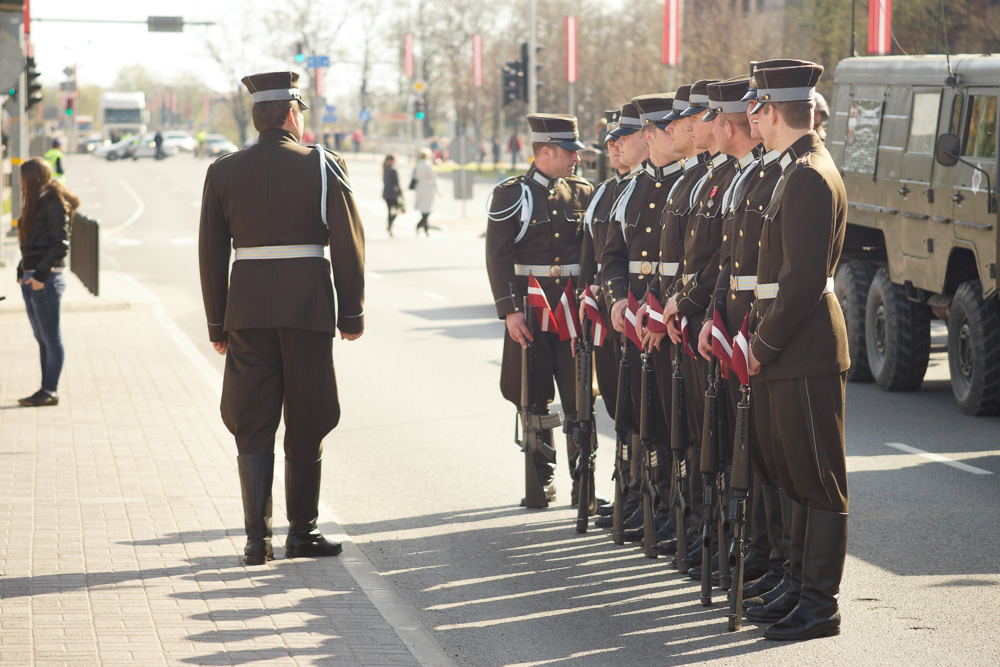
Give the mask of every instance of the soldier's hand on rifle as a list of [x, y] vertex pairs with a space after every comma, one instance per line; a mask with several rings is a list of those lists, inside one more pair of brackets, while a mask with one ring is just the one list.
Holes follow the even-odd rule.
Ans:
[[680, 324], [676, 316], [672, 316], [664, 320], [667, 327], [667, 332], [671, 340], [675, 344], [681, 344], [682, 340], [682, 336], [680, 328]]
[[644, 341], [647, 329], [644, 326], [648, 312], [648, 305], [644, 302], [639, 307], [636, 314], [635, 326], [636, 332], [639, 338]]
[[645, 351], [652, 352], [654, 348], [658, 350], [660, 349], [662, 341], [666, 335], [665, 333], [653, 333], [647, 328], [641, 342], [643, 343]]
[[520, 344], [523, 349], [527, 347], [528, 342], [534, 341], [525, 319], [524, 313], [520, 312], [515, 312], [506, 315], [505, 321], [509, 333], [512, 339]]
[[712, 355], [712, 321], [706, 321], [699, 335], [698, 342], [698, 351], [706, 360], [710, 360]]
[[757, 375], [761, 371], [762, 367], [761, 363], [757, 360], [751, 348], [749, 351], [748, 367], [750, 376]]
[[624, 328], [624, 314], [627, 306], [626, 299], [621, 299], [614, 304], [611, 309], [611, 319], [613, 328], [619, 332], [623, 332]]

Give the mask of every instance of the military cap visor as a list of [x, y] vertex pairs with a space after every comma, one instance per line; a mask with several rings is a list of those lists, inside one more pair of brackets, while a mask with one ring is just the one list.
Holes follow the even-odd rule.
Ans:
[[716, 115], [731, 113], [745, 114], [749, 108], [744, 96], [750, 82], [747, 77], [738, 77], [729, 80], [708, 84], [709, 112], [704, 115], [702, 119], [706, 122], [712, 121]]
[[551, 143], [569, 151], [578, 151], [583, 149], [587, 146], [580, 142], [577, 127], [577, 120], [574, 116], [562, 114], [530, 114], [527, 118], [531, 133], [531, 143]]

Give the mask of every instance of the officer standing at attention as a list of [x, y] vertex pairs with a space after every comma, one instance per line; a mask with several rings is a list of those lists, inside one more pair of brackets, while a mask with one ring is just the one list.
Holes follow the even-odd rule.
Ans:
[[[208, 168], [204, 187], [199, 240], [201, 280], [210, 339], [217, 352], [227, 355], [221, 406], [223, 420], [236, 439], [247, 536], [245, 563], [259, 565], [273, 558], [271, 522], [274, 437], [284, 407], [285, 490], [289, 531], [285, 544], [286, 556], [334, 556], [342, 550], [340, 543], [327, 541], [317, 529], [322, 440], [338, 423], [340, 412], [332, 355], [332, 339], [338, 328], [342, 339], [355, 340], [363, 334], [364, 234], [343, 160], [322, 148], [298, 145], [304, 130], [303, 105], [295, 72], [275, 72], [245, 76], [242, 81], [253, 97], [252, 119], [260, 134], [257, 144], [220, 158]], [[331, 263], [340, 313], [335, 313]], [[330, 245], [331, 261], [323, 257], [325, 245]], [[231, 247], [236, 249], [230, 275]]]
[[[575, 420], [576, 393], [575, 370], [571, 340], [561, 342], [557, 333], [539, 331], [536, 321], [531, 332], [523, 310], [523, 300], [527, 292], [529, 274], [537, 279], [550, 306], [557, 304], [570, 278], [579, 277], [584, 216], [593, 190], [591, 183], [573, 174], [580, 157], [577, 152], [586, 147], [579, 140], [576, 117], [562, 114], [530, 114], [527, 119], [531, 131], [534, 162], [525, 174], [502, 182], [494, 190], [490, 201], [486, 239], [486, 264], [498, 316], [506, 322], [500, 382], [502, 396], [515, 405], [519, 405], [521, 381], [521, 347], [533, 340], [533, 412], [545, 415], [554, 396], [553, 377], [556, 383], [567, 423]], [[536, 453], [535, 464], [549, 500], [555, 497], [553, 478], [556, 464]], [[569, 470], [575, 477], [577, 449], [571, 436], [567, 436]]]
[[813, 91], [824, 69], [817, 64], [756, 70], [757, 105], [752, 109], [766, 149], [780, 151], [781, 179], [765, 212], [757, 271], [756, 334], [750, 346], [749, 371], [765, 384], [769, 403], [756, 409], [769, 411], [778, 482], [793, 501], [789, 553], [791, 581], [784, 595], [761, 608], [759, 619], [775, 621], [764, 630], [767, 639], [800, 640], [840, 633], [839, 590], [846, 556], [848, 503], [844, 423], [846, 372], [850, 365], [844, 316], [833, 291], [833, 276], [845, 238], [847, 197], [840, 173], [813, 128]]

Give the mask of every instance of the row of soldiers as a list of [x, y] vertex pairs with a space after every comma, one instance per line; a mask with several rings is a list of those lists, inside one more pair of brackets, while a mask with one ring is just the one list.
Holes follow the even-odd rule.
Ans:
[[[683, 85], [672, 93], [640, 95], [608, 116], [607, 151], [614, 176], [596, 187], [573, 174], [582, 148], [574, 116], [529, 114], [534, 160], [528, 173], [497, 185], [490, 202], [486, 243], [487, 267], [498, 314], [506, 323], [501, 379], [502, 395], [518, 407], [528, 482], [524, 506], [544, 507], [555, 498], [553, 429], [561, 420], [548, 412], [556, 383], [563, 408], [573, 502], [582, 517], [597, 512], [596, 525], [610, 527], [615, 542], [642, 541], [646, 556], [671, 555], [677, 568], [702, 582], [702, 604], [711, 605], [713, 585], [730, 591], [729, 629], [739, 629], [742, 618], [766, 624], [765, 638], [783, 640], [809, 639], [839, 633], [838, 595], [846, 554], [848, 508], [844, 440], [844, 390], [849, 363], [843, 315], [832, 289], [846, 227], [846, 194], [839, 173], [813, 127], [815, 86], [824, 69], [808, 61], [785, 59], [751, 63], [750, 75]], [[606, 407], [616, 425], [615, 501], [607, 505], [593, 496], [593, 403], [589, 395], [591, 359]], [[550, 324], [549, 304], [559, 304], [563, 322], [576, 320], [568, 335]], [[579, 314], [565, 315], [571, 288], [580, 299]], [[621, 335], [600, 336], [603, 327]]]

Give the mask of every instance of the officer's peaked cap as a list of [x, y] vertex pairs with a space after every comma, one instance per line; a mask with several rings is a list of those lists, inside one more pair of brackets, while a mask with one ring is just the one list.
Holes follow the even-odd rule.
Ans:
[[718, 81], [717, 79], [702, 79], [693, 84], [691, 88], [688, 102], [688, 106], [680, 115], [684, 117], [692, 116], [706, 110], [709, 105], [709, 101], [707, 87], [710, 83], [714, 83]]
[[663, 129], [670, 121], [666, 119], [673, 107], [674, 98], [673, 94], [665, 93], [657, 93], [644, 95], [633, 98], [632, 104], [636, 106], [639, 112], [639, 117], [643, 125], [656, 124]]
[[532, 143], [550, 143], [555, 144], [566, 150], [575, 151], [584, 149], [585, 145], [579, 141], [579, 136], [576, 116], [564, 114], [540, 114], [528, 114], [527, 120], [532, 133]]
[[749, 77], [743, 76], [709, 84], [707, 88], [709, 100], [709, 111], [702, 117], [705, 122], [712, 121], [717, 114], [737, 113], [745, 114], [749, 106], [749, 101], [745, 99], [750, 83]]
[[823, 66], [813, 63], [784, 67], [757, 69], [754, 74], [754, 78], [757, 90], [757, 105], [751, 110], [752, 114], [758, 112], [764, 103], [771, 102], [803, 101], [812, 99], [815, 93], [815, 86], [823, 72]]
[[299, 102], [303, 110], [309, 108], [302, 100], [298, 85], [299, 73], [291, 71], [252, 74], [245, 77], [241, 81], [251, 94], [253, 103], [272, 101], [294, 100]]

